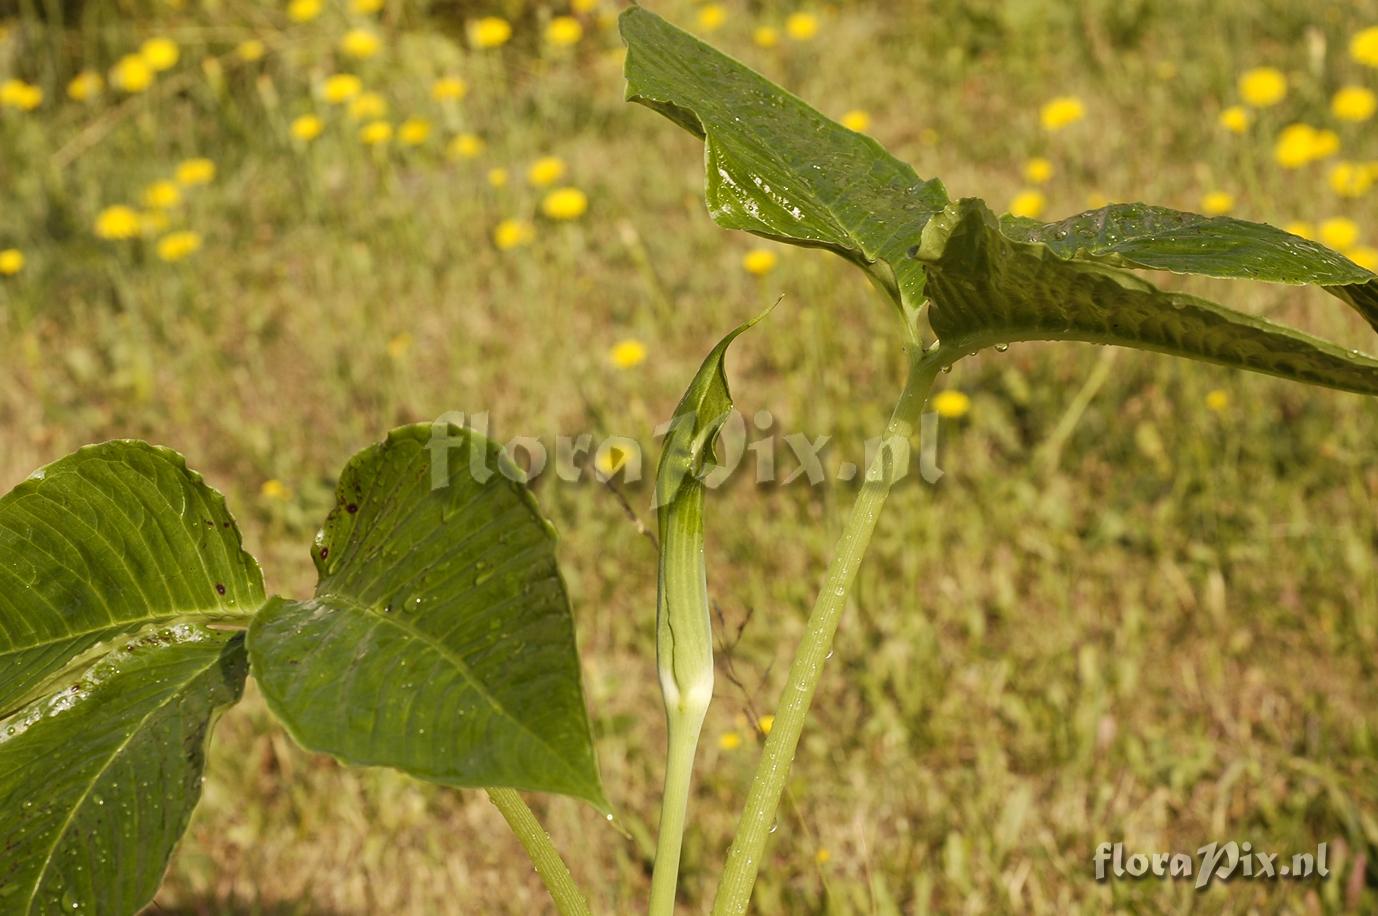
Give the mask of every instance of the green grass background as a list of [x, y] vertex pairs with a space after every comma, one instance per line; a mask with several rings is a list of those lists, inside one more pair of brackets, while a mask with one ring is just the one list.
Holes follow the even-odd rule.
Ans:
[[[584, 17], [586, 38], [570, 52], [543, 48], [541, 26], [562, 4], [391, 0], [373, 21], [385, 50], [354, 70], [392, 102], [390, 117], [428, 116], [437, 130], [427, 147], [374, 154], [358, 143], [348, 119], [312, 97], [353, 17], [335, 0], [315, 22], [292, 25], [273, 2], [20, 2], [0, 51], [0, 70], [45, 86], [38, 110], [0, 112], [0, 246], [24, 250], [25, 270], [0, 280], [0, 486], [88, 441], [131, 435], [177, 447], [227, 496], [274, 591], [300, 596], [315, 584], [307, 549], [344, 461], [392, 427], [454, 410], [489, 410], [498, 437], [587, 432], [649, 438], [718, 336], [784, 294], [772, 317], [737, 343], [729, 365], [739, 408], [772, 411], [779, 430], [833, 435], [833, 459], [853, 458], [880, 428], [902, 381], [903, 358], [891, 313], [853, 268], [820, 252], [781, 248], [778, 270], [758, 279], [739, 266], [753, 239], [721, 233], [703, 212], [701, 145], [651, 112], [624, 104], [611, 1]], [[759, 913], [1363, 912], [1378, 909], [1378, 607], [1375, 406], [1361, 398], [1147, 354], [1025, 344], [965, 361], [940, 383], [971, 395], [971, 413], [941, 428], [941, 483], [902, 482], [887, 509], [824, 677], [754, 901]], [[1345, 53], [1350, 34], [1378, 21], [1372, 0], [1136, 0], [817, 3], [818, 37], [762, 50], [750, 41], [758, 23], [779, 24], [794, 5], [733, 0], [712, 39], [831, 114], [866, 109], [875, 136], [924, 175], [1003, 207], [1021, 187], [1027, 157], [1052, 159], [1048, 216], [1082, 211], [1090, 194], [1193, 208], [1206, 191], [1231, 191], [1238, 215], [1279, 223], [1347, 215], [1378, 243], [1374, 198], [1335, 198], [1319, 165], [1288, 173], [1271, 164], [1272, 136], [1295, 119], [1329, 127], [1327, 99], [1340, 84], [1378, 82]], [[294, 747], [252, 688], [216, 732], [204, 797], [153, 912], [351, 914], [534, 913], [550, 904], [519, 847], [482, 794], [435, 788], [384, 770], [350, 770]], [[537, 493], [561, 533], [603, 774], [622, 829], [572, 800], [531, 799], [599, 913], [636, 912], [647, 895], [664, 734], [654, 663], [655, 553], [605, 487], [544, 480]], [[704, 736], [683, 867], [682, 911], [705, 911], [758, 753], [752, 717], [769, 713], [851, 496], [851, 488], [740, 485], [709, 499], [709, 581], [732, 641]], [[1200, 894], [1179, 883], [1091, 880], [1094, 846], [1121, 839], [1131, 851], [1186, 850], [1228, 838], [1286, 854], [1329, 842], [1333, 876], [1321, 883], [1234, 882]], [[190, 193], [178, 221], [204, 234], [206, 247], [183, 262], [162, 264], [148, 243], [99, 241], [91, 228], [102, 206], [131, 201], [189, 155], [215, 159], [217, 180]], [[1372, 351], [1371, 333], [1337, 301], [1309, 290], [1165, 281]], [[183, 59], [147, 93], [77, 104], [62, 97], [66, 79], [84, 65], [101, 69], [154, 34], [175, 38]], [[537, 222], [533, 245], [501, 252], [489, 240], [498, 220], [536, 214], [540, 195], [522, 177], [540, 155], [560, 155], [591, 206], [575, 223]], [[1240, 138], [1216, 126], [1241, 70], [1262, 64], [1284, 69], [1292, 91]], [[489, 11], [513, 17], [514, 41], [496, 53], [465, 50], [463, 19]], [[1053, 462], [1043, 446], [1101, 359], [1114, 362]], [[1052, 136], [1039, 130], [1038, 106], [1057, 94], [1083, 98], [1087, 119]], [[477, 130], [489, 145], [477, 161], [447, 160], [443, 142], [457, 130]], [[1378, 159], [1371, 123], [1340, 128], [1344, 157]], [[428, 98], [432, 78], [461, 74], [470, 94], [446, 111]], [[627, 336], [644, 341], [650, 358], [629, 371], [610, 366], [607, 349]], [[308, 147], [292, 142], [287, 124], [306, 111], [327, 117], [327, 131]], [[665, 0], [647, 5], [692, 29], [695, 4]], [[254, 35], [270, 47], [262, 62], [240, 63], [232, 49]], [[651, 523], [645, 486], [625, 491], [642, 521]], [[511, 170], [507, 188], [488, 187], [489, 167]], [[1229, 393], [1225, 411], [1206, 408], [1213, 389]], [[285, 500], [260, 492], [268, 479], [285, 484]]]

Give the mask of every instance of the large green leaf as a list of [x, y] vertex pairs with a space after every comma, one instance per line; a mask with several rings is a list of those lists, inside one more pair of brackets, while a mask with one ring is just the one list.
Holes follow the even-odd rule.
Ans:
[[1016, 241], [1045, 244], [1058, 257], [1229, 279], [1251, 279], [1275, 283], [1319, 285], [1351, 305], [1378, 330], [1378, 277], [1338, 253], [1316, 243], [1268, 225], [1225, 217], [1213, 217], [1139, 204], [1115, 204], [1052, 223], [1006, 216], [1002, 221], [1003, 234]]
[[[706, 140], [708, 206], [719, 224], [790, 242], [830, 248], [860, 264], [911, 309], [928, 297], [930, 323], [954, 358], [983, 346], [1027, 339], [1070, 339], [1157, 350], [1363, 393], [1378, 393], [1378, 361], [1304, 334], [1197, 298], [1164, 292], [1121, 268], [1139, 268], [1322, 287], [1351, 305], [1378, 329], [1378, 277], [1331, 250], [1266, 225], [1132, 204], [1115, 205], [1050, 224], [1009, 217], [1000, 222], [979, 199], [950, 202], [938, 181], [923, 182], [873, 141], [838, 125], [759, 75], [646, 11], [635, 7], [622, 16], [629, 98], [658, 110]], [[887, 264], [893, 283], [873, 268]]]
[[[1091, 260], [1066, 260], [1042, 241], [1017, 241], [1007, 236], [993, 213], [979, 200], [965, 198], [929, 222], [915, 256], [929, 267], [930, 323], [942, 342], [958, 354], [993, 344], [1019, 340], [1062, 339], [1126, 345], [1200, 359], [1360, 393], [1378, 394], [1378, 361], [1282, 326], [1194, 297], [1162, 291], [1135, 275]], [[1155, 251], [1151, 244], [1129, 249], [1137, 256], [1165, 269], [1191, 261], [1187, 253], [1172, 258], [1173, 244]], [[1285, 265], [1267, 268], [1276, 276], [1294, 276]], [[1342, 259], [1331, 266], [1332, 276], [1345, 277]], [[1021, 225], [1016, 231], [1025, 238], [1036, 237]]]
[[78, 912], [122, 916], [139, 911], [155, 895], [169, 857], [199, 797], [208, 736], [216, 713], [238, 700], [247, 670], [242, 639], [186, 623], [151, 629], [135, 638], [124, 637], [114, 649], [64, 682], [64, 688], [15, 712], [0, 725], [0, 912], [22, 916]]
[[707, 202], [712, 216], [723, 227], [744, 230], [772, 239], [833, 250], [868, 269], [874, 278], [912, 308], [923, 302], [923, 268], [906, 255], [930, 216], [949, 202], [941, 182], [920, 179], [911, 166], [889, 155], [875, 140], [837, 124], [750, 69], [638, 6], [621, 14], [621, 32], [627, 44], [627, 98], [659, 111], [706, 141]]
[[[502, 458], [497, 446], [466, 430], [440, 428], [438, 448], [432, 448], [432, 426], [404, 427], [351, 460], [340, 479], [337, 502], [313, 548], [321, 578], [313, 600], [275, 600], [253, 621], [249, 639], [253, 670], [270, 705], [301, 745], [355, 764], [392, 766], [434, 782], [463, 787], [500, 787], [555, 792], [588, 800], [605, 809], [586, 716], [570, 606], [554, 556], [554, 535], [525, 486], [497, 473]], [[433, 460], [438, 462], [446, 485], [433, 489]], [[477, 463], [493, 476], [481, 483], [469, 470]]]
[[177, 453], [138, 442], [117, 441], [86, 447], [42, 469], [0, 499], [0, 716], [43, 694], [51, 680], [69, 666], [79, 667], [104, 650], [99, 644], [148, 625], [186, 619], [244, 618], [256, 611], [265, 601], [261, 576], [255, 561], [241, 549], [239, 533], [219, 494], [206, 486]]

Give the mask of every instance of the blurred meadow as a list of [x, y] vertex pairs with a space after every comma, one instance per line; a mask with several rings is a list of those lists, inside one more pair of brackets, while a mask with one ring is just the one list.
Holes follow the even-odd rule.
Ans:
[[[304, 596], [316, 581], [307, 550], [345, 460], [394, 425], [487, 410], [495, 437], [624, 434], [649, 443], [707, 351], [727, 329], [784, 295], [770, 318], [736, 345], [729, 366], [739, 409], [772, 411], [778, 431], [833, 436], [828, 461], [855, 460], [901, 386], [904, 361], [891, 312], [841, 259], [720, 232], [704, 213], [701, 144], [647, 110], [625, 104], [614, 0], [7, 0], [0, 20], [0, 489], [87, 441], [136, 436], [177, 448], [225, 494], [275, 592]], [[1142, 353], [1027, 343], [969, 361], [941, 380], [940, 482], [903, 481], [887, 508], [814, 708], [754, 903], [760, 913], [1378, 912], [1378, 477], [1375, 406], [1359, 397]], [[647, 5], [729, 51], [961, 194], [1048, 219], [1127, 199], [1272, 222], [1378, 267], [1377, 0], [929, 0], [657, 2]], [[253, 686], [216, 732], [203, 799], [151, 913], [425, 914], [550, 912], [545, 892], [498, 814], [483, 797], [303, 753], [273, 722]], [[654, 663], [655, 552], [609, 487], [545, 475], [536, 492], [560, 532], [601, 766], [617, 823], [572, 800], [531, 798], [599, 913], [637, 912], [647, 895], [665, 733]], [[743, 478], [709, 497], [708, 562], [725, 644], [685, 841], [683, 912], [706, 911], [771, 709], [853, 489], [845, 484], [754, 486]], [[1094, 847], [1121, 840], [1129, 851], [1185, 850], [1233, 838], [1287, 856], [1329, 842], [1328, 881], [1234, 882], [1197, 893], [1184, 882], [1092, 880]], [[1313, 290], [1162, 280], [1372, 352], [1371, 332], [1339, 302]], [[641, 522], [653, 524], [646, 483], [620, 487]]]

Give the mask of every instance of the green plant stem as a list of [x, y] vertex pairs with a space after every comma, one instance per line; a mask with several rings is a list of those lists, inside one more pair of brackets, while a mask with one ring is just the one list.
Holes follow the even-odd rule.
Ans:
[[590, 916], [591, 911], [587, 902], [549, 836], [516, 790], [492, 788], [487, 790], [490, 801], [497, 807], [523, 846], [551, 896], [561, 916]]
[[696, 721], [680, 718], [670, 719], [667, 764], [659, 824], [649, 912], [652, 916], [674, 916], [679, 866], [694, 759], [704, 716], [699, 714]]
[[[877, 449], [840, 539], [789, 672], [788, 678], [749, 793], [717, 892], [713, 912], [717, 916], [738, 916], [745, 913], [803, 728], [850, 589], [871, 540], [879, 515], [895, 479], [890, 448]], [[887, 426], [885, 440], [910, 442], [936, 375], [949, 354], [936, 349], [913, 358], [906, 384]]]

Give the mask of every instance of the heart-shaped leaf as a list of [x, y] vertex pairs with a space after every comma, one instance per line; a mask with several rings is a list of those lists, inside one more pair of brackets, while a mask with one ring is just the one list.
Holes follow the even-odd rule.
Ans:
[[923, 302], [923, 267], [905, 256], [930, 216], [949, 202], [941, 181], [920, 179], [911, 166], [889, 155], [874, 139], [841, 126], [748, 68], [642, 8], [633, 6], [621, 15], [621, 33], [628, 46], [626, 66], [627, 98], [659, 111], [706, 141], [706, 191], [709, 211], [719, 225], [794, 244], [827, 248], [863, 266], [895, 299], [913, 308]]
[[350, 460], [338, 485], [337, 502], [313, 548], [321, 579], [313, 599], [299, 602], [276, 599], [253, 621], [249, 641], [253, 670], [270, 705], [301, 745], [355, 764], [392, 766], [430, 781], [461, 787], [501, 787], [569, 794], [608, 809], [600, 786], [585, 709], [571, 611], [554, 553], [554, 534], [514, 469], [493, 443], [467, 430], [415, 425], [400, 429]]
[[[1091, 258], [1067, 260], [1044, 243], [1009, 239], [993, 213], [979, 200], [965, 198], [930, 221], [915, 256], [929, 267], [930, 323], [941, 340], [958, 354], [999, 343], [1021, 340], [1077, 340], [1139, 347], [1366, 394], [1378, 394], [1378, 361], [1292, 329], [1194, 297], [1164, 292], [1134, 275]], [[1141, 242], [1134, 255], [1158, 266], [1190, 264], [1189, 254], [1171, 255], [1175, 242], [1158, 249]], [[1319, 259], [1314, 270], [1344, 282], [1346, 261], [1340, 259], [1327, 269]], [[1276, 276], [1295, 276], [1298, 266], [1267, 267]], [[1205, 269], [1211, 261], [1194, 265]]]
[[101, 643], [153, 624], [185, 620], [242, 619], [257, 611], [264, 601], [262, 577], [255, 561], [241, 549], [239, 532], [218, 493], [206, 486], [177, 453], [140, 442], [114, 441], [81, 449], [40, 470], [0, 499], [0, 716], [43, 694], [51, 680], [70, 665], [79, 668], [104, 651]]
[[89, 667], [71, 674], [60, 690], [17, 711], [0, 724], [0, 911], [13, 914], [99, 913], [124, 914], [139, 912], [155, 895], [170, 855], [199, 797], [208, 736], [216, 714], [239, 699], [247, 669], [242, 638], [184, 623], [150, 629], [133, 638], [126, 637]]

